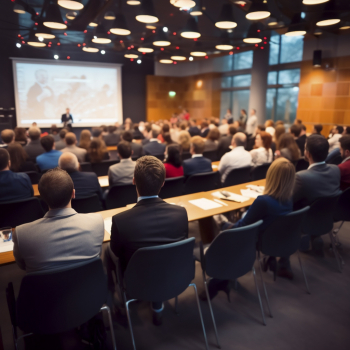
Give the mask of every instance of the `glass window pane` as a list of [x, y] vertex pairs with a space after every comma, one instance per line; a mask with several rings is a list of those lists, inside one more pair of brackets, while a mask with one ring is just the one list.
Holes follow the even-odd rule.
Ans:
[[269, 88], [271, 89], [267, 89], [266, 102], [266, 119], [270, 119], [275, 120], [276, 100], [276, 95], [277, 89], [273, 88]]
[[303, 50], [303, 36], [288, 36], [282, 35], [281, 38], [281, 56], [280, 63], [295, 62], [300, 61], [302, 60]]
[[247, 74], [245, 75], [241, 75], [233, 76], [233, 87], [246, 87], [251, 85], [251, 74]]
[[221, 88], [228, 88], [232, 87], [232, 76], [228, 76], [230, 77], [222, 77], [221, 80]]
[[224, 118], [224, 117], [226, 113], [228, 111], [226, 110], [231, 108], [231, 96], [232, 92], [230, 91], [222, 91], [221, 93], [221, 97], [220, 114], [220, 119]]
[[278, 63], [279, 57], [279, 45], [280, 35], [276, 34], [271, 36], [270, 40], [269, 59], [269, 65], [279, 64]]
[[282, 120], [288, 124], [292, 124], [296, 118], [296, 114], [299, 88], [297, 87], [290, 87], [286, 88], [279, 88], [277, 96], [277, 103], [276, 120]]
[[240, 114], [240, 110], [244, 108], [247, 112], [248, 110], [249, 104], [250, 90], [243, 90], [239, 91], [233, 91], [232, 94], [232, 109], [231, 107], [233, 118], [234, 116], [234, 120], [238, 120]]
[[273, 72], [268, 72], [268, 85], [273, 85], [277, 84], [277, 72], [275, 71], [271, 71]]
[[279, 72], [278, 83], [279, 84], [286, 84], [299, 83], [300, 77], [300, 69], [292, 69], [290, 70], [283, 70]]
[[[234, 70], [244, 69], [248, 69], [252, 67], [253, 59], [253, 51], [246, 51], [248, 52], [244, 52], [236, 54], [233, 55], [233, 67]], [[232, 56], [226, 56], [228, 57], [232, 57]]]
[[232, 57], [231, 55], [226, 55], [228, 56], [217, 57], [213, 59], [213, 70], [217, 72], [226, 72], [231, 71], [233, 70], [232, 63], [233, 62]]

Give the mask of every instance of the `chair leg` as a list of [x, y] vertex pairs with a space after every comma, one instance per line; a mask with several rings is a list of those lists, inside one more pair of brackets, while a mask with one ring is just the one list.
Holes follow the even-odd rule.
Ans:
[[298, 249], [297, 252], [299, 262], [303, 275], [307, 290], [308, 294], [312, 294], [311, 293], [309, 289], [308, 283], [304, 269], [302, 263], [299, 251]]
[[257, 291], [258, 298], [261, 310], [263, 321], [263, 323], [266, 327], [266, 322], [263, 308], [260, 294], [257, 282], [256, 274], [254, 266], [253, 266], [252, 270], [253, 272], [254, 280]]
[[339, 258], [336, 246], [336, 242], [332, 232], [329, 232], [329, 234], [331, 241], [333, 252], [335, 256], [339, 272], [341, 273], [342, 271], [341, 263]]
[[196, 295], [197, 305], [199, 313], [202, 326], [204, 335], [205, 342], [206, 348], [206, 350], [209, 350], [208, 344], [207, 337], [206, 333], [203, 319], [201, 309], [198, 295], [197, 288], [195, 283], [192, 283], [188, 286], [193, 286]]
[[178, 317], [179, 316], [178, 307], [178, 298], [176, 295], [175, 300], [175, 313]]
[[267, 291], [266, 286], [263, 278], [262, 269], [262, 264], [260, 255], [260, 251], [258, 251], [258, 255], [259, 267], [261, 278], [263, 285], [265, 296], [267, 303], [269, 311], [270, 316], [271, 318], [273, 317], [270, 306]]
[[110, 327], [112, 340], [113, 348], [115, 350], [117, 350], [115, 337], [113, 325], [112, 321], [111, 316], [110, 308], [106, 305], [102, 307], [101, 307], [100, 311], [106, 310], [107, 312], [109, 325]]
[[216, 338], [218, 348], [220, 348], [221, 350], [221, 346], [219, 342], [218, 334], [215, 320], [212, 307], [211, 302], [207, 285], [207, 279], [206, 281], [204, 270], [203, 273], [203, 280], [205, 289], [208, 302], [211, 315], [212, 320], [213, 322]]
[[133, 349], [136, 350], [136, 347], [133, 332], [131, 321], [130, 313], [129, 308], [129, 304], [137, 299], [132, 299], [127, 301], [125, 293], [124, 292], [124, 297], [126, 308], [127, 316], [130, 332], [131, 337], [133, 346]]

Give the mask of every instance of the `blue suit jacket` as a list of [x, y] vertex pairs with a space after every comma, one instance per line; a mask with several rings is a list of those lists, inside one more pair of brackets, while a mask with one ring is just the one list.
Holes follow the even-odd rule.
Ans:
[[188, 159], [183, 162], [184, 177], [185, 176], [189, 176], [195, 174], [208, 172], [212, 172], [212, 166], [211, 162], [208, 158], [202, 157], [196, 157], [194, 158]]
[[166, 146], [156, 141], [151, 141], [144, 145], [144, 151], [146, 155], [159, 155], [164, 154]]
[[92, 172], [85, 172], [75, 171], [69, 173], [73, 181], [76, 197], [77, 199], [91, 196], [97, 194], [102, 203], [103, 198], [102, 195], [102, 191], [96, 174]]
[[0, 171], [0, 202], [6, 202], [20, 200], [29, 198], [33, 196], [33, 190], [32, 185], [30, 179], [28, 175], [24, 173], [15, 173], [9, 170], [10, 171]]

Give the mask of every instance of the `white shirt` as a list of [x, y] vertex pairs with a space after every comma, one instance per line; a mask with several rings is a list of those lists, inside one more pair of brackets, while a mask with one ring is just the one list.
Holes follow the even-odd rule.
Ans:
[[255, 131], [257, 126], [258, 121], [256, 116], [254, 115], [248, 118], [246, 126], [246, 130], [247, 134], [255, 135]]
[[240, 147], [236, 147], [231, 151], [223, 155], [223, 156], [220, 161], [218, 169], [221, 175], [221, 181], [224, 182], [229, 172], [234, 169], [250, 166], [251, 164], [252, 159], [251, 154], [247, 151], [245, 150], [243, 146], [238, 146]]
[[275, 133], [275, 129], [272, 127], [270, 126], [266, 128], [266, 132], [268, 133], [273, 137]]
[[203, 154], [193, 154], [192, 157], [193, 158], [199, 157], [203, 157]]
[[329, 145], [329, 152], [333, 151], [336, 148], [340, 148], [340, 145], [339, 140], [342, 136], [342, 134], [335, 134], [330, 138], [328, 139]]
[[324, 160], [323, 162], [319, 162], [311, 164], [308, 168], [308, 170], [313, 167], [316, 166], [324, 164], [326, 164], [326, 163]]
[[271, 148], [267, 151], [265, 147], [259, 147], [259, 148], [251, 150], [250, 153], [252, 157], [252, 160], [251, 165], [255, 167], [258, 166], [262, 165], [266, 163], [272, 163], [273, 159], [273, 156]]
[[227, 135], [229, 131], [229, 124], [223, 124], [219, 126], [218, 129], [221, 135]]

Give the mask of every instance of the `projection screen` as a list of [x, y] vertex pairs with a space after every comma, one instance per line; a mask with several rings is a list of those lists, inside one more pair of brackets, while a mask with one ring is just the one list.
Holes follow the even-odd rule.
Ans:
[[53, 124], [62, 127], [61, 116], [66, 113], [68, 107], [73, 118], [73, 127], [85, 127], [105, 125], [110, 125], [116, 122], [123, 123], [122, 106], [121, 75], [121, 64], [112, 64], [71, 61], [64, 62], [60, 61], [12, 58], [13, 62], [13, 67], [16, 109], [17, 127], [29, 127], [35, 121], [39, 127], [49, 127]]

